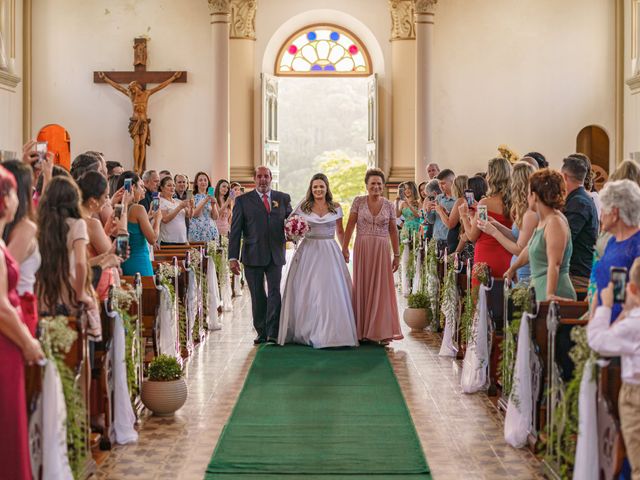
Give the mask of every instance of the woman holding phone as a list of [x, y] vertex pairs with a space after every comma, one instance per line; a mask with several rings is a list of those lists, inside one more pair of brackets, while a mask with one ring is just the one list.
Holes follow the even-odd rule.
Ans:
[[189, 233], [189, 242], [207, 242], [217, 240], [219, 235], [215, 220], [217, 220], [219, 215], [217, 203], [215, 202], [214, 193], [209, 176], [204, 172], [198, 172], [195, 177], [194, 182], [194, 205], [193, 215], [190, 220]]
[[132, 200], [127, 209], [127, 228], [129, 235], [129, 256], [126, 261], [121, 264], [124, 275], [134, 275], [139, 272], [143, 276], [154, 276], [148, 244], [154, 245], [159, 238], [161, 215], [158, 207], [159, 203], [155, 201], [156, 209], [153, 204], [149, 215], [144, 206], [137, 203], [145, 197], [145, 190], [143, 182], [139, 176], [133, 171], [127, 171], [120, 176], [118, 188], [122, 188], [128, 178], [132, 186], [131, 190]]

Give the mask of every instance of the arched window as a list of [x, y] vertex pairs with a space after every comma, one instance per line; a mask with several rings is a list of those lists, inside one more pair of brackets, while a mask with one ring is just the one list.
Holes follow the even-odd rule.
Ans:
[[371, 74], [371, 64], [369, 55], [361, 41], [352, 33], [338, 26], [327, 24], [308, 26], [294, 33], [282, 46], [276, 62], [275, 69], [276, 75], [333, 76], [367, 76]]

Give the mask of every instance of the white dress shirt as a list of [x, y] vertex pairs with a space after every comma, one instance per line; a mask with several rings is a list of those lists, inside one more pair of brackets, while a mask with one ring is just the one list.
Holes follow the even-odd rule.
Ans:
[[624, 383], [640, 385], [640, 308], [633, 308], [623, 319], [619, 319], [610, 325], [611, 313], [611, 307], [599, 306], [587, 327], [587, 333], [589, 346], [600, 354], [606, 356], [621, 356], [621, 378]]

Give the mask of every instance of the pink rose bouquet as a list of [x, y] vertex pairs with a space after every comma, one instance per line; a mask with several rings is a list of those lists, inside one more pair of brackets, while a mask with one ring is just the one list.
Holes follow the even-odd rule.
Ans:
[[289, 217], [285, 223], [285, 233], [287, 240], [292, 241], [295, 243], [299, 242], [309, 230], [310, 228], [305, 218], [297, 215], [292, 215], [294, 216]]

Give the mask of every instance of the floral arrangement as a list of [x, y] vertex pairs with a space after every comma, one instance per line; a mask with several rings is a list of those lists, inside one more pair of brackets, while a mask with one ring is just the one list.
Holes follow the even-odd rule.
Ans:
[[182, 377], [183, 373], [182, 369], [176, 358], [165, 355], [159, 355], [152, 360], [149, 366], [149, 380], [154, 381], [171, 381], [180, 379]]
[[200, 249], [196, 248], [193, 248], [189, 250], [190, 258], [190, 264], [191, 268], [196, 269], [201, 265], [202, 259]]
[[516, 163], [520, 158], [518, 154], [505, 144], [497, 146], [498, 153], [499, 152], [501, 157], [507, 160], [512, 164]]
[[170, 263], [163, 262], [159, 263], [157, 273], [159, 282], [168, 289], [173, 303], [175, 300], [175, 288], [173, 280], [177, 275], [176, 268]]
[[140, 347], [134, 318], [130, 315], [129, 311], [132, 304], [137, 301], [137, 294], [134, 288], [122, 280], [120, 286], [114, 287], [111, 294], [112, 308], [117, 311], [122, 320], [125, 333], [125, 357], [128, 389], [131, 397], [132, 403], [138, 394], [138, 371], [137, 366], [139, 361], [138, 356], [138, 350]]
[[75, 374], [65, 362], [65, 358], [77, 338], [77, 332], [69, 326], [69, 318], [62, 316], [46, 317], [40, 319], [41, 333], [40, 342], [47, 358], [55, 363], [60, 376], [67, 414], [66, 426], [68, 459], [74, 478], [80, 478], [84, 465], [86, 454], [86, 407], [80, 388], [76, 383]]
[[130, 307], [133, 303], [137, 301], [137, 297], [134, 288], [129, 284], [121, 280], [120, 286], [115, 286], [112, 291], [111, 297], [114, 309], [117, 309], [120, 313], [123, 311], [128, 311]]
[[285, 233], [287, 240], [292, 241], [295, 243], [299, 242], [309, 230], [310, 228], [306, 220], [302, 216], [296, 215], [291, 215], [287, 220], [284, 225]]

